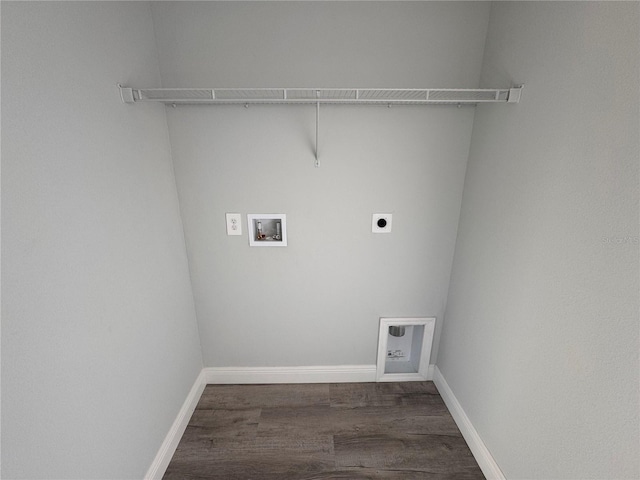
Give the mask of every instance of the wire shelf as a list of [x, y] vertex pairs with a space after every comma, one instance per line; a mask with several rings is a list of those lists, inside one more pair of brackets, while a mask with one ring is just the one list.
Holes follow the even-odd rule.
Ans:
[[121, 100], [126, 103], [149, 102], [159, 102], [167, 104], [374, 104], [397, 105], [445, 104], [516, 103], [520, 100], [521, 87], [502, 89], [387, 89], [331, 88], [129, 88], [120, 86]]

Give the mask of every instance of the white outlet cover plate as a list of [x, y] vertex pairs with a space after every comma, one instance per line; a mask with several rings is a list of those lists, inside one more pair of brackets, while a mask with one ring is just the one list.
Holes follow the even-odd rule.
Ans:
[[227, 235], [242, 235], [241, 218], [241, 214], [237, 213], [226, 213], [226, 221]]
[[[392, 213], [374, 213], [372, 216], [372, 233], [391, 233], [392, 229]], [[382, 227], [377, 224], [381, 220], [386, 221], [386, 224]]]

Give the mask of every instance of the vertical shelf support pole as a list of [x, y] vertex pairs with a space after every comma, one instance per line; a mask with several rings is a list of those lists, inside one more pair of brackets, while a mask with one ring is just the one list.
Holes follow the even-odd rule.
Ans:
[[[315, 144], [315, 167], [318, 168], [319, 166], [319, 154], [318, 156], [319, 148], [319, 133], [320, 111], [320, 104], [318, 101], [316, 104], [316, 121]], [[318, 89], [316, 92], [316, 97], [319, 98], [320, 96], [320, 92]]]

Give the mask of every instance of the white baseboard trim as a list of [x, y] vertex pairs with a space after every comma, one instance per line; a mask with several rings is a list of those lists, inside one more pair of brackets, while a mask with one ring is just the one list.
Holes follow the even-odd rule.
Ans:
[[430, 364], [427, 371], [427, 380], [429, 381], [433, 381], [435, 372], [436, 365], [434, 364]]
[[376, 365], [340, 365], [338, 366], [313, 366], [291, 367], [210, 367], [203, 370], [207, 384], [266, 384], [289, 383], [333, 383], [356, 382], [376, 382]]
[[203, 391], [206, 385], [204, 370], [201, 371], [183, 404], [177, 416], [163, 442], [155, 458], [143, 479], [147, 480], [161, 480], [173, 456], [181, 438], [195, 409]]
[[[367, 382], [376, 382], [376, 365], [338, 365], [334, 366], [311, 366], [289, 367], [211, 367], [203, 369], [206, 384], [266, 384], [289, 383], [341, 383], [350, 382], [354, 383]], [[433, 380], [435, 365], [429, 365], [427, 373], [427, 380]]]
[[506, 480], [506, 478], [474, 427], [440, 371], [436, 366], [434, 370], [433, 380], [443, 400], [446, 405], [480, 467], [483, 473], [488, 480]]

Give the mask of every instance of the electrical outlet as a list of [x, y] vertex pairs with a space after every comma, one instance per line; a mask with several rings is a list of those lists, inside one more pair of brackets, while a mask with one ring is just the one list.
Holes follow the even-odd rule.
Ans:
[[391, 233], [392, 223], [392, 213], [376, 213], [372, 215], [372, 233]]
[[237, 213], [226, 213], [226, 219], [227, 235], [242, 235], [241, 220], [241, 214]]

